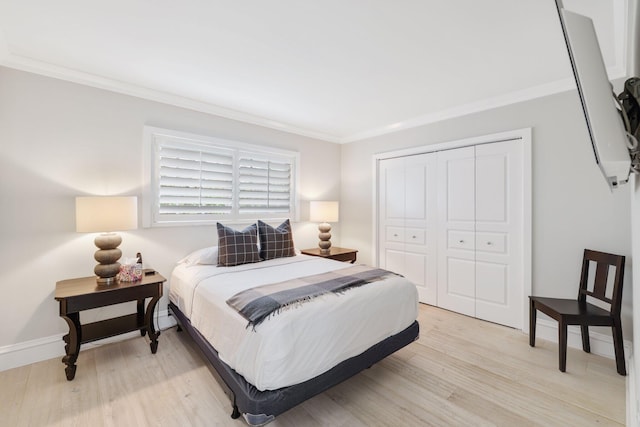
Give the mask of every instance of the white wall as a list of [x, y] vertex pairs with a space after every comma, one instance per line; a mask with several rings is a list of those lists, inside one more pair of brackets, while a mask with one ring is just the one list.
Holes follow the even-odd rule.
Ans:
[[[627, 394], [627, 426], [632, 427], [640, 426], [640, 370], [638, 366], [640, 359], [640, 314], [640, 264], [632, 262], [633, 274], [633, 285], [632, 304], [633, 310], [636, 314], [633, 318], [633, 347], [628, 367]], [[631, 217], [632, 239], [632, 252], [634, 260], [640, 257], [640, 179], [635, 177], [631, 192]], [[640, 54], [639, 50], [640, 30], [640, 7], [637, 1], [634, 1], [632, 11], [634, 17], [629, 46], [629, 56], [631, 64], [631, 76], [640, 76]]]
[[[297, 248], [314, 247], [317, 243], [317, 227], [308, 222], [308, 199], [339, 199], [339, 177], [328, 164], [340, 168], [340, 145], [333, 144], [76, 84], [0, 67], [0, 289], [4, 302], [0, 315], [0, 356], [19, 344], [67, 333], [66, 323], [58, 316], [58, 307], [53, 297], [56, 280], [93, 275], [94, 234], [75, 233], [75, 196], [96, 194], [131, 195], [141, 196], [142, 174], [142, 134], [144, 124], [299, 151], [301, 155], [301, 222], [294, 224], [294, 237]], [[121, 249], [126, 257], [141, 251], [146, 264], [168, 278], [175, 262], [192, 250], [215, 244], [218, 237], [214, 226], [137, 229], [123, 234]], [[84, 323], [132, 308], [124, 306], [100, 309], [80, 316]], [[334, 244], [339, 244], [339, 226], [335, 226]], [[160, 310], [166, 310], [167, 287]], [[59, 352], [63, 352], [63, 342], [59, 339]]]
[[[576, 297], [583, 249], [590, 248], [631, 256], [629, 187], [624, 187], [611, 194], [596, 165], [576, 92], [569, 92], [534, 100], [349, 144], [342, 146], [342, 206], [341, 225], [343, 232], [342, 245], [359, 249], [359, 259], [365, 262], [372, 262], [374, 249], [372, 216], [373, 206], [373, 177], [372, 157], [375, 153], [450, 141], [528, 127], [532, 127], [533, 212], [532, 285], [533, 294], [557, 297]], [[625, 338], [630, 339], [632, 331], [631, 310], [631, 278], [629, 261], [627, 267], [623, 303], [623, 329]], [[603, 333], [610, 335], [610, 330], [602, 329]]]

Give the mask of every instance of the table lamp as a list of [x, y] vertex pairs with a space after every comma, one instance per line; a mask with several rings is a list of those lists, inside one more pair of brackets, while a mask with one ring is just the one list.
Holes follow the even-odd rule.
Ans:
[[89, 197], [76, 197], [76, 232], [100, 232], [94, 242], [98, 249], [93, 256], [98, 263], [94, 269], [98, 285], [108, 285], [114, 283], [120, 268], [118, 261], [123, 253], [118, 247], [122, 241], [121, 237], [113, 231], [123, 231], [137, 228], [137, 197], [132, 196], [122, 197], [100, 196], [93, 196]]
[[310, 221], [315, 222], [319, 222], [318, 228], [320, 232], [319, 235], [319, 242], [320, 252], [327, 255], [330, 251], [331, 243], [330, 239], [331, 237], [331, 226], [328, 222], [337, 222], [339, 218], [339, 203], [336, 201], [310, 201]]

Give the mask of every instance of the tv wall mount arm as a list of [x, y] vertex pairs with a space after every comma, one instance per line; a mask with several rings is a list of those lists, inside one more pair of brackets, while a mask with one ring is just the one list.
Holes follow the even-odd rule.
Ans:
[[631, 160], [631, 164], [630, 168], [633, 173], [640, 174], [640, 146], [638, 142], [640, 139], [640, 78], [633, 77], [626, 80], [624, 85], [624, 89], [619, 95], [614, 97], [619, 107], [619, 111], [626, 129], [628, 138], [627, 144]]

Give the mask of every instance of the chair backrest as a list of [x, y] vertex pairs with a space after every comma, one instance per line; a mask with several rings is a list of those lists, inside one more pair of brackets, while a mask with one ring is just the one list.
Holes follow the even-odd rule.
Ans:
[[[585, 249], [584, 252], [578, 300], [585, 303], [587, 295], [610, 304], [612, 314], [619, 314], [621, 309], [622, 291], [624, 275], [625, 256], [612, 254]], [[613, 290], [611, 298], [606, 297], [609, 271], [611, 266], [615, 267], [615, 277], [612, 284]], [[591, 262], [595, 262], [596, 266], [593, 290], [588, 290], [588, 280], [590, 265]]]

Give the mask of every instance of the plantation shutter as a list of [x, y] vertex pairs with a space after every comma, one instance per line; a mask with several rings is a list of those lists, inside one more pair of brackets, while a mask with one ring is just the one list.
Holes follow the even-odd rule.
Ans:
[[146, 226], [208, 224], [218, 221], [241, 221], [261, 219], [296, 218], [297, 205], [296, 190], [296, 170], [299, 154], [292, 151], [273, 149], [230, 141], [149, 127], [147, 145], [152, 154], [149, 164], [145, 163], [145, 169], [150, 175], [149, 187], [143, 192], [143, 207], [146, 212], [142, 224]]
[[239, 158], [239, 167], [238, 206], [240, 214], [255, 213], [288, 213], [291, 209], [291, 189], [292, 165], [290, 161], [268, 159], [258, 153], [241, 152]]
[[233, 153], [229, 150], [212, 148], [204, 150], [197, 146], [178, 148], [160, 145], [158, 153], [159, 157], [159, 181], [158, 202], [160, 215], [174, 215], [231, 214], [233, 205]]

